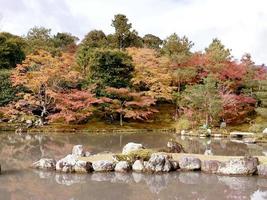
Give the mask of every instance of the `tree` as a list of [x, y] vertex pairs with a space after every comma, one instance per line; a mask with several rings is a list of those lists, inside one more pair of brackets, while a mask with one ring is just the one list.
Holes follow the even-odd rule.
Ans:
[[183, 103], [184, 107], [188, 108], [196, 112], [201, 115], [204, 114], [205, 120], [205, 125], [208, 127], [212, 121], [214, 123], [218, 122], [219, 115], [221, 111], [222, 107], [222, 103], [220, 95], [217, 88], [217, 84], [215, 79], [211, 76], [209, 76], [203, 80], [203, 84], [199, 84], [191, 86], [187, 86], [185, 90], [182, 95], [183, 95]]
[[160, 38], [154, 35], [150, 34], [146, 34], [143, 38], [144, 47], [146, 48], [159, 49], [163, 42]]
[[158, 100], [158, 101], [169, 102], [172, 100], [172, 94], [173, 88], [172, 90], [171, 84], [172, 80], [171, 75], [169, 72], [169, 59], [165, 56], [159, 56], [155, 49], [139, 48], [127, 48], [128, 54], [132, 57], [134, 66], [134, 75], [132, 80], [132, 84], [134, 88], [138, 91], [143, 91], [147, 95], [152, 97]]
[[113, 100], [109, 102], [112, 104], [108, 107], [108, 111], [112, 114], [113, 113], [117, 113], [119, 114], [120, 124], [122, 127], [123, 123], [123, 118], [127, 118], [137, 120], [146, 120], [151, 117], [154, 113], [159, 112], [155, 109], [151, 108], [152, 105], [155, 105], [155, 99], [152, 98], [148, 96], [146, 96], [142, 93], [132, 92], [129, 89], [125, 88], [117, 88], [107, 87], [105, 90]]
[[90, 82], [96, 84], [100, 90], [107, 86], [118, 88], [124, 87], [128, 87], [131, 85], [131, 81], [133, 74], [134, 68], [132, 64], [132, 59], [127, 53], [115, 50], [106, 50], [96, 49], [92, 54], [90, 63], [90, 67], [88, 76]]
[[229, 61], [231, 58], [231, 50], [226, 48], [225, 47], [221, 42], [219, 39], [215, 38], [216, 39], [213, 39], [211, 44], [205, 50], [205, 51], [207, 55], [209, 60], [213, 63], [221, 63], [225, 61]]
[[108, 44], [107, 38], [104, 32], [100, 30], [92, 30], [85, 36], [80, 45], [85, 46], [87, 48], [106, 48]]
[[176, 64], [180, 64], [184, 62], [189, 58], [191, 54], [190, 49], [192, 48], [193, 44], [188, 38], [184, 36], [184, 37], [181, 38], [175, 33], [171, 35], [165, 40], [164, 40], [162, 49], [163, 53], [170, 57], [171, 60]]
[[89, 91], [73, 89], [74, 90], [62, 91], [57, 93], [53, 93], [52, 95], [54, 99], [56, 105], [55, 107], [59, 111], [55, 113], [50, 115], [49, 118], [52, 122], [59, 121], [63, 121], [69, 123], [74, 123], [78, 124], [87, 122], [90, 116], [92, 115], [95, 108], [94, 105], [101, 103], [102, 103], [102, 100], [100, 99], [95, 98], [93, 94]]
[[76, 43], [78, 42], [79, 38], [70, 34], [71, 33], [57, 33], [57, 34], [53, 36], [52, 40], [54, 44], [55, 48], [59, 48], [62, 51], [69, 51], [71, 49], [76, 47]]
[[56, 50], [54, 46], [52, 37], [51, 33], [51, 29], [48, 29], [43, 27], [39, 27], [35, 26], [29, 30], [25, 38], [27, 43], [27, 47], [26, 52], [28, 54], [32, 53], [38, 50], [44, 50], [48, 51], [52, 53], [55, 53]]
[[16, 67], [12, 74], [11, 78], [13, 86], [23, 86], [28, 90], [20, 94], [21, 98], [18, 102], [14, 102], [14, 105], [10, 105], [10, 110], [19, 110], [27, 114], [34, 115], [38, 116], [40, 121], [40, 125], [42, 125], [48, 116], [58, 112], [60, 112], [54, 109], [57, 107], [57, 103], [55, 101], [58, 93], [60, 93], [65, 90], [74, 89], [79, 88], [79, 80], [81, 80], [81, 77], [79, 73], [73, 69], [74, 58], [72, 54], [65, 53], [58, 57], [54, 57], [49, 53], [43, 50], [39, 50], [34, 53], [27, 56], [24, 62]]
[[128, 19], [125, 15], [119, 14], [118, 14], [114, 16], [114, 20], [112, 20], [112, 25], [115, 29], [115, 33], [112, 39], [111, 36], [109, 39], [115, 40], [117, 45], [115, 46], [120, 49], [124, 49], [128, 47], [134, 47], [132, 46], [138, 47], [142, 47], [143, 45], [142, 38], [138, 36], [138, 35], [137, 31], [133, 30], [131, 30], [132, 26], [132, 24], [130, 23], [128, 23]]
[[1, 32], [0, 35], [0, 69], [7, 69], [15, 67], [17, 63], [18, 64], [21, 63], [25, 58], [24, 48], [25, 44], [25, 42], [21, 37], [13, 35], [9, 33], [3, 32]]

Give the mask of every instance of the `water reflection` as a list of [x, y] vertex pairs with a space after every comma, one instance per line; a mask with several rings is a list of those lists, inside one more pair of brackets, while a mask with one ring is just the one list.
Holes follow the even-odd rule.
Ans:
[[197, 173], [179, 173], [177, 172], [165, 174], [115, 173], [96, 173], [84, 175], [74, 174], [65, 174], [48, 171], [36, 171], [28, 169], [28, 165], [42, 157], [48, 157], [58, 159], [69, 153], [75, 144], [83, 144], [87, 150], [96, 153], [106, 151], [119, 152], [126, 143], [131, 142], [139, 142], [148, 147], [156, 148], [160, 148], [164, 147], [169, 139], [174, 137], [184, 146], [186, 151], [190, 153], [203, 153], [208, 150], [215, 155], [261, 155], [267, 151], [267, 146], [239, 144], [233, 143], [227, 140], [211, 140], [187, 137], [183, 138], [179, 136], [164, 134], [141, 134], [119, 135], [100, 135], [78, 134], [29, 134], [17, 135], [13, 133], [2, 133], [0, 135], [0, 162], [3, 169], [3, 173], [0, 177], [0, 199], [6, 200], [29, 199], [39, 200], [66, 199], [127, 199], [131, 200], [150, 199], [214, 199], [214, 194], [216, 194], [216, 199], [266, 199], [267, 179], [255, 177], [229, 177], [203, 174]]

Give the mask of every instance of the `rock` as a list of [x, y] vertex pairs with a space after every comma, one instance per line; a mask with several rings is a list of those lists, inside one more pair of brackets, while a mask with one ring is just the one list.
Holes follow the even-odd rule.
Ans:
[[80, 173], [88, 173], [93, 171], [92, 163], [84, 161], [83, 161], [80, 160], [76, 162], [74, 166], [74, 171]]
[[253, 137], [254, 135], [254, 133], [250, 132], [245, 132], [233, 131], [235, 132], [230, 132], [230, 137], [237, 137], [241, 138], [248, 137]]
[[170, 160], [172, 161], [170, 161], [172, 166], [172, 170], [175, 171], [178, 169], [179, 169], [179, 165], [178, 161]]
[[86, 151], [84, 156], [87, 157], [91, 156], [92, 155], [91, 152], [87, 151]]
[[221, 163], [222, 162], [220, 162], [216, 160], [204, 160], [201, 165], [201, 171], [208, 173], [216, 173]]
[[125, 161], [121, 161], [117, 163], [115, 167], [115, 171], [118, 172], [128, 172], [131, 168], [131, 164], [130, 166], [129, 162]]
[[222, 163], [221, 164], [218, 169], [217, 172], [218, 174], [229, 175], [253, 175], [257, 170], [257, 166], [259, 163], [259, 162], [257, 157], [246, 157], [242, 158], [234, 158]]
[[158, 172], [167, 172], [171, 171], [172, 167], [172, 165], [169, 159], [169, 156], [167, 155], [155, 153], [151, 155], [151, 157], [145, 166], [145, 167], [147, 171]]
[[138, 172], [143, 172], [145, 170], [144, 163], [144, 162], [140, 160], [136, 160], [132, 166], [132, 170]]
[[72, 166], [73, 168], [78, 160], [78, 156], [71, 154], [68, 155], [60, 160], [56, 163], [56, 170], [59, 171], [67, 172], [72, 171]]
[[245, 138], [244, 137], [243, 142], [248, 144], [252, 144], [256, 143], [256, 139], [254, 138]]
[[170, 153], [179, 153], [184, 152], [182, 145], [175, 141], [171, 140], [172, 141], [168, 141], [167, 146], [169, 154]]
[[222, 122], [220, 125], [221, 130], [222, 129], [226, 128], [227, 125], [226, 122]]
[[140, 149], [144, 149], [143, 145], [141, 144], [131, 142], [127, 144], [123, 147], [122, 155], [123, 154], [127, 154], [133, 151], [139, 150]]
[[94, 171], [98, 172], [113, 171], [115, 167], [114, 163], [110, 161], [104, 160], [101, 160], [93, 162], [93, 167]]
[[267, 177], [267, 165], [266, 165], [261, 164], [257, 166], [257, 171], [259, 176], [266, 177]]
[[75, 145], [74, 147], [73, 145], [72, 154], [73, 155], [80, 156], [81, 157], [85, 156], [85, 152], [83, 148], [83, 145]]
[[31, 120], [26, 120], [26, 124], [27, 128], [29, 128], [33, 126], [33, 121]]
[[56, 160], [52, 159], [43, 158], [38, 161], [33, 163], [32, 166], [33, 168], [40, 169], [48, 169], [55, 170], [56, 168]]
[[186, 131], [184, 130], [182, 130], [181, 133], [181, 135], [186, 135]]
[[265, 128], [262, 133], [265, 134], [267, 134], [267, 128]]
[[189, 157], [186, 156], [182, 157], [179, 161], [179, 167], [183, 170], [189, 171], [194, 170], [199, 170], [201, 167], [201, 163], [200, 159], [193, 157]]

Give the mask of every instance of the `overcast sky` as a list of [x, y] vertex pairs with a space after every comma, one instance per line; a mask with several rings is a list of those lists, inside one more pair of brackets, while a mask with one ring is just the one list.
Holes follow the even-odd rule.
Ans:
[[194, 50], [203, 50], [211, 41], [215, 37], [219, 38], [228, 48], [232, 49], [232, 54], [239, 59], [246, 52], [250, 52], [257, 64], [267, 63], [267, 0], [0, 0], [0, 14], [2, 18], [0, 22], [0, 30], [22, 35], [27, 33], [30, 28], [36, 25], [51, 28], [53, 33], [60, 32], [69, 32], [81, 38], [88, 32], [93, 29], [101, 29], [106, 33], [112, 33], [111, 21], [114, 15], [120, 13], [127, 15], [134, 28], [138, 31], [141, 36], [147, 33], [151, 33], [159, 36], [163, 39], [174, 32], [181, 36], [185, 35], [195, 43]]

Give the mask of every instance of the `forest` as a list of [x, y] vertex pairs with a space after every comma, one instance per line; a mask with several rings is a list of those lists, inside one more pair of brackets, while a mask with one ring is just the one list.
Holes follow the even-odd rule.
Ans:
[[262, 131], [267, 125], [267, 66], [255, 64], [250, 54], [246, 52], [239, 60], [231, 55], [231, 50], [224, 46], [218, 38], [214, 38], [204, 51], [192, 51], [194, 44], [187, 36], [180, 36], [175, 33], [164, 39], [152, 34], [147, 34], [141, 37], [124, 14], [116, 14], [110, 23], [115, 33], [106, 35], [102, 30], [91, 30], [81, 40], [70, 33], [60, 32], [54, 35], [51, 34], [51, 30], [44, 27], [32, 27], [25, 36], [19, 36], [4, 32], [0, 32], [0, 121], [5, 122], [23, 122], [30, 119], [38, 126], [53, 123], [85, 124], [90, 122], [94, 119], [105, 122], [118, 124], [122, 126], [126, 123], [137, 122], [154, 123], [163, 111], [176, 124], [179, 129], [190, 129], [198, 127], [223, 127], [231, 125], [249, 124], [252, 131]]

